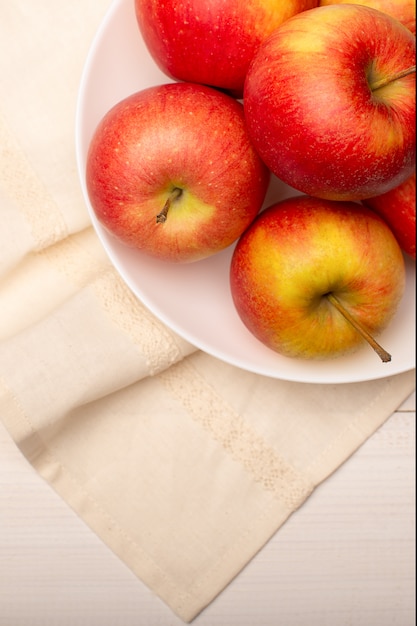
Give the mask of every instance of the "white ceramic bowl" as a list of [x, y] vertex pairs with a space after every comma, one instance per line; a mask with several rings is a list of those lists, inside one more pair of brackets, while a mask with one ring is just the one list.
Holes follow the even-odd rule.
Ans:
[[[97, 124], [110, 107], [131, 93], [149, 86], [170, 82], [152, 60], [141, 37], [135, 18], [133, 0], [114, 0], [93, 41], [84, 69], [79, 92], [76, 122], [76, 144], [79, 175], [86, 204], [94, 227], [112, 263], [136, 296], [165, 324], [198, 348], [226, 362], [249, 371], [274, 378], [309, 383], [349, 383], [391, 376], [413, 368], [415, 363], [415, 262], [406, 258], [407, 274], [406, 292], [395, 318], [387, 330], [377, 339], [392, 356], [392, 362], [383, 364], [371, 348], [366, 345], [353, 355], [320, 362], [285, 358], [267, 348], [249, 333], [235, 311], [229, 288], [229, 267], [233, 246], [206, 260], [184, 265], [170, 264], [158, 261], [125, 246], [108, 234], [98, 222], [90, 205], [85, 184], [86, 157], [90, 140]], [[274, 179], [264, 205], [294, 194], [294, 190]]]

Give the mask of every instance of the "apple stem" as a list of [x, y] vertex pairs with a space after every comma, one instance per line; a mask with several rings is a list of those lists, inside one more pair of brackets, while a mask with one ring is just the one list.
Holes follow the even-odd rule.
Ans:
[[385, 349], [380, 346], [372, 336], [347, 310], [340, 302], [332, 293], [328, 293], [326, 296], [330, 303], [344, 316], [347, 321], [351, 323], [354, 327], [370, 345], [378, 355], [383, 363], [391, 361], [391, 356]]
[[156, 217], [156, 223], [164, 223], [167, 219], [168, 212], [173, 202], [181, 195], [183, 190], [179, 187], [175, 187], [170, 193], [162, 209]]
[[416, 65], [415, 65], [408, 68], [398, 72], [390, 76], [385, 77], [375, 81], [370, 85], [371, 91], [375, 91], [381, 88], [394, 81], [402, 78], [408, 75], [416, 72]]

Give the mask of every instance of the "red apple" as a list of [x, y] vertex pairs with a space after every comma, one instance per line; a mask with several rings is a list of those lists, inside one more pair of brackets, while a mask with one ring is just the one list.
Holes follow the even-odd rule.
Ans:
[[390, 15], [404, 24], [415, 36], [416, 32], [416, 4], [415, 0], [320, 0], [319, 6], [326, 6], [334, 4], [358, 4], [370, 7], [381, 11]]
[[335, 6], [320, 7], [301, 13], [286, 21], [262, 44], [248, 72], [244, 93], [244, 106], [249, 132], [260, 155], [275, 175], [295, 189], [314, 196], [336, 200], [357, 200], [381, 194], [402, 183], [415, 170], [415, 37], [402, 24], [380, 11], [359, 5], [340, 4]]
[[396, 237], [402, 250], [414, 259], [416, 258], [416, 175], [415, 173], [403, 183], [385, 194], [364, 200], [363, 203], [375, 211], [384, 218], [387, 223]]
[[251, 0], [244, 2], [237, 0], [211, 0], [207, 2], [196, 0], [135, 0], [136, 15], [139, 27], [146, 45], [157, 64], [171, 78], [210, 85], [241, 95], [248, 66], [260, 43], [277, 27], [287, 19], [297, 13], [318, 6], [318, 0], [288, 0], [279, 2], [272, 0]]
[[149, 88], [133, 94], [115, 105], [100, 122], [91, 141], [87, 158], [86, 181], [91, 205], [100, 222], [123, 242], [158, 258], [175, 262], [195, 261], [216, 253], [236, 240], [254, 218], [262, 206], [269, 180], [269, 172], [253, 148], [246, 129], [242, 105], [231, 97], [209, 87], [185, 83], [173, 83]]
[[395, 238], [388, 226], [377, 214], [358, 203], [324, 200], [307, 196], [288, 198], [262, 211], [237, 242], [232, 258], [230, 270], [231, 292], [236, 309], [244, 324], [265, 345], [283, 355], [308, 359], [328, 359], [356, 351], [368, 341], [385, 362], [391, 358], [374, 339], [391, 321], [405, 289], [405, 267], [403, 255]]

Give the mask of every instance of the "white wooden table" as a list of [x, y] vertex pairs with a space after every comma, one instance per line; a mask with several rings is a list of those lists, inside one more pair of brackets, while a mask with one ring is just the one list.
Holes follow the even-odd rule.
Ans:
[[[415, 392], [373, 437], [314, 493], [236, 579], [193, 623], [197, 626], [410, 626], [415, 625], [415, 438]], [[178, 626], [183, 623], [128, 570], [32, 469], [17, 449], [0, 422], [0, 626]]]

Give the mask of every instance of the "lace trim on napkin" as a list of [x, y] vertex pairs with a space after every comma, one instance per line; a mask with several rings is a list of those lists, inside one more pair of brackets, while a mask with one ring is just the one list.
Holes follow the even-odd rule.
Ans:
[[18, 144], [8, 129], [4, 120], [0, 114], [0, 169], [2, 173], [2, 185], [5, 191], [14, 202], [24, 216], [30, 227], [34, 241], [33, 251], [41, 250], [53, 244], [67, 236], [68, 232], [67, 226], [59, 209], [38, 177]]
[[127, 333], [132, 340], [138, 345], [147, 362], [149, 374], [154, 375], [180, 360], [186, 354], [197, 350], [184, 340], [172, 332], [160, 322], [153, 315], [133, 294], [114, 271], [112, 269], [94, 282], [93, 287], [95, 295], [99, 300], [102, 308], [111, 318], [114, 324]]
[[158, 378], [182, 404], [190, 416], [218, 442], [236, 462], [240, 463], [265, 490], [273, 492], [277, 499], [290, 511], [299, 507], [313, 490], [315, 485], [276, 453], [273, 448], [242, 419], [232, 408], [198, 373], [187, 359], [161, 373]]

